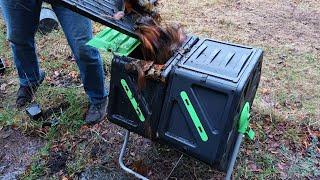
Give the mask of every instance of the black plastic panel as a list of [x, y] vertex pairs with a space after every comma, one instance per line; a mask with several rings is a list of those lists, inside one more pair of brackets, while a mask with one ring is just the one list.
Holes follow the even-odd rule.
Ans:
[[[131, 60], [125, 57], [115, 56], [112, 63], [111, 70], [110, 93], [109, 97], [108, 110], [108, 119], [112, 122], [147, 138], [154, 139], [160, 117], [161, 110], [164, 97], [165, 89], [166, 87], [164, 83], [159, 82], [151, 80], [146, 81], [148, 85], [143, 90], [139, 90], [137, 86], [137, 73], [127, 72], [125, 68], [126, 64], [131, 62]], [[140, 120], [124, 90], [121, 84], [122, 78], [126, 81], [131, 92], [141, 110], [141, 112], [145, 118], [144, 122], [140, 121]]]
[[134, 32], [134, 21], [132, 17], [127, 15], [128, 16], [126, 16], [120, 20], [115, 20], [112, 18], [115, 13], [119, 11], [120, 6], [118, 0], [50, 0], [50, 3], [59, 4], [68, 8], [91, 19], [109, 27], [117, 30], [132, 37], [137, 37]]
[[251, 59], [250, 58], [254, 50], [253, 48], [222, 42], [217, 41], [209, 39], [204, 39], [196, 44], [193, 52], [190, 52], [186, 58], [181, 64], [181, 66], [186, 68], [221, 78], [235, 82], [239, 81], [239, 78], [245, 67]]
[[[226, 171], [227, 169], [237, 136], [237, 123], [239, 119], [241, 110], [246, 102], [252, 104], [260, 79], [263, 52], [258, 49], [207, 39], [203, 39], [198, 41], [189, 52], [184, 55], [181, 61], [171, 72], [171, 78], [169, 82], [159, 125], [158, 132], [161, 141], [187, 154], [211, 165], [222, 171]], [[203, 140], [196, 127], [181, 96], [181, 92], [185, 92], [189, 97], [191, 103], [208, 137], [207, 141]]]

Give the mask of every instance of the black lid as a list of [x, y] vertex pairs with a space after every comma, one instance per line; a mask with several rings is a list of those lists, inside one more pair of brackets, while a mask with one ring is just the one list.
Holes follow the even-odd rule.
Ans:
[[210, 75], [228, 80], [230, 80], [237, 83], [243, 70], [250, 61], [250, 59], [254, 53], [255, 49], [250, 47], [242, 46], [213, 40], [209, 39], [204, 40], [199, 42], [195, 45], [193, 50], [185, 56], [185, 58], [179, 65], [179, 66], [195, 71]]
[[133, 20], [132, 16], [127, 15], [123, 18], [120, 20], [116, 20], [112, 18], [115, 13], [119, 11], [123, 10], [123, 0], [50, 0], [50, 2], [55, 4], [59, 4], [91, 19], [109, 27], [119, 31], [132, 37], [137, 37], [134, 32], [134, 20]]

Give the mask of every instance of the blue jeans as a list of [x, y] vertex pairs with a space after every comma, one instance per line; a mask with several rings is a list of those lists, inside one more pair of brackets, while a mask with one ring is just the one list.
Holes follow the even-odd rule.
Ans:
[[[13, 58], [17, 69], [21, 86], [25, 86], [37, 83], [40, 78], [38, 59], [35, 50], [35, 39], [34, 39], [38, 26], [42, 2], [41, 0], [0, 0], [0, 4], [7, 27], [7, 34], [13, 54]], [[65, 8], [58, 6], [52, 6], [53, 9], [56, 14], [74, 55], [78, 66], [80, 70], [80, 76], [84, 86], [84, 88], [92, 104], [98, 104], [104, 101], [107, 96], [107, 91], [105, 87], [103, 65], [99, 52], [94, 48], [87, 46], [86, 44], [92, 37], [92, 25], [90, 20]]]

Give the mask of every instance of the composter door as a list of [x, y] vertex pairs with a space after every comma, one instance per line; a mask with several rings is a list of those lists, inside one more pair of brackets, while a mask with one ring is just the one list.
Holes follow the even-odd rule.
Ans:
[[171, 86], [169, 88], [160, 122], [159, 127], [159, 133], [160, 139], [181, 151], [207, 163], [215, 166], [215, 160], [221, 158], [224, 152], [221, 148], [226, 146], [221, 146], [221, 143], [227, 144], [227, 142], [221, 142], [228, 138], [229, 134], [225, 132], [226, 126], [233, 126], [232, 122], [228, 123], [229, 116], [233, 92], [224, 85], [220, 85], [209, 80], [205, 82], [201, 81], [202, 77], [200, 73], [192, 72], [185, 73], [184, 69], [177, 69], [174, 73]]
[[139, 90], [137, 84], [137, 74], [133, 73], [127, 72], [125, 68], [125, 64], [130, 62], [130, 58], [115, 56], [112, 63], [111, 73], [110, 90], [108, 108], [108, 118], [111, 122], [116, 124], [138, 134], [151, 139], [155, 138], [161, 111], [165, 90], [165, 86], [161, 83], [156, 82], [147, 80], [148, 86], [142, 90]]
[[200, 39], [177, 65], [171, 76], [169, 88], [167, 89], [165, 101], [159, 127], [159, 133], [160, 139], [178, 149], [221, 170], [225, 171], [236, 139], [236, 132], [240, 109], [244, 102], [248, 102], [252, 103], [259, 80], [261, 68], [262, 51], [254, 48], [207, 39]]

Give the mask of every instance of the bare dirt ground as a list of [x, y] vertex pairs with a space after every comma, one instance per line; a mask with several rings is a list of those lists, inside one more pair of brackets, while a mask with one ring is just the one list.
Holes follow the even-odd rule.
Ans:
[[13, 179], [24, 173], [27, 166], [31, 164], [32, 160], [31, 158], [35, 155], [44, 144], [44, 142], [38, 137], [26, 136], [19, 131], [10, 127], [0, 129], [0, 142], [1, 140], [0, 147], [0, 179]]
[[[173, 0], [171, 1], [162, 1], [161, 10], [165, 23], [181, 23], [187, 32], [205, 37], [262, 48], [264, 52], [264, 61], [261, 82], [253, 107], [252, 126], [256, 133], [256, 139], [252, 141], [247, 141], [243, 144], [234, 173], [234, 179], [320, 179], [320, 28], [320, 2], [316, 0], [274, 0], [270, 1], [256, 0], [205, 0], [201, 1], [193, 0], [187, 1]], [[38, 142], [38, 139], [24, 134], [35, 134], [43, 140], [44, 147], [36, 153], [27, 153], [22, 165], [26, 169], [21, 179], [46, 179], [50, 178], [57, 179], [61, 178], [76, 179], [133, 179], [130, 175], [124, 173], [117, 164], [117, 160], [124, 133], [122, 129], [106, 121], [99, 125], [90, 128], [82, 125], [82, 115], [86, 107], [86, 99], [82, 89], [79, 85], [79, 78], [75, 63], [71, 59], [71, 54], [61, 30], [45, 36], [37, 35], [37, 42], [41, 66], [47, 71], [47, 77], [44, 85], [40, 88], [36, 98], [41, 105], [45, 109], [55, 106], [62, 101], [67, 101], [72, 105], [58, 117], [61, 121], [57, 127], [47, 128], [42, 128], [41, 123], [32, 121], [22, 112], [17, 111], [13, 107], [17, 83], [16, 74], [12, 66], [12, 58], [8, 45], [4, 40], [4, 25], [0, 19], [0, 45], [1, 51], [0, 56], [4, 58], [10, 67], [6, 73], [0, 80], [0, 134], [7, 134], [4, 129], [12, 125], [16, 127], [15, 136], [21, 137], [22, 142], [29, 140]], [[177, 151], [134, 135], [130, 141], [130, 149], [126, 163], [131, 167], [152, 179], [165, 179], [171, 172], [170, 179], [221, 179], [225, 175], [191, 158], [184, 156], [174, 170], [173, 168], [181, 155]], [[18, 150], [21, 146], [26, 150], [31, 144], [15, 143], [0, 139], [0, 150], [9, 143], [12, 154], [20, 154]], [[2, 172], [14, 172], [13, 165], [18, 164], [21, 159], [10, 159], [10, 166]], [[103, 54], [106, 64], [110, 64], [110, 55]], [[104, 27], [95, 23], [95, 33]], [[2, 164], [8, 161], [2, 161], [0, 152], [0, 178]], [[34, 147], [40, 147], [43, 143], [36, 143]]]

